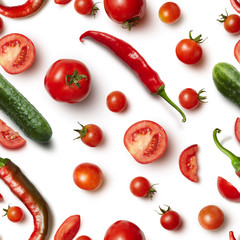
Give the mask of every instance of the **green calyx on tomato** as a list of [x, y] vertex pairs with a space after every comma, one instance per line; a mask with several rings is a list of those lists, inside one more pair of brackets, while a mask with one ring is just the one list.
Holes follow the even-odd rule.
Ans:
[[137, 25], [141, 19], [139, 17], [135, 17], [131, 19], [126, 21], [122, 24], [122, 28], [126, 28], [130, 31], [132, 28], [133, 27]]
[[66, 81], [66, 83], [70, 88], [72, 84], [75, 84], [78, 88], [82, 88], [81, 87], [79, 83], [79, 80], [86, 78], [87, 80], [87, 76], [85, 75], [80, 75], [76, 69], [72, 75], [66, 75], [65, 79]]
[[226, 14], [227, 15], [221, 14], [218, 16], [221, 18], [217, 19], [217, 21], [222, 23], [225, 22], [228, 16], [228, 13], [226, 9], [225, 8]]
[[160, 215], [162, 215], [167, 212], [170, 211], [171, 208], [169, 208], [171, 207], [166, 205], [167, 209], [165, 210], [159, 206], [159, 208], [160, 212], [159, 213], [156, 209], [156, 212]]
[[202, 43], [208, 38], [203, 39], [202, 36], [202, 34], [199, 34], [197, 37], [193, 38], [192, 35], [192, 31], [194, 30], [190, 30], [189, 33], [189, 39], [190, 39], [198, 43]]
[[88, 130], [87, 127], [86, 127], [78, 122], [78, 124], [83, 128], [81, 129], [75, 129], [73, 130], [79, 133], [79, 136], [73, 140], [78, 139], [79, 139], [85, 136], [86, 136]]

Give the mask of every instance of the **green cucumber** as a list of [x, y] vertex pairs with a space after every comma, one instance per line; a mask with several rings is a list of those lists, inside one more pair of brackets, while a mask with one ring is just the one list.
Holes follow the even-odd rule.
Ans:
[[0, 109], [4, 111], [21, 129], [24, 133], [27, 136], [33, 140], [40, 143], [45, 143], [49, 141], [52, 135], [52, 130], [48, 122], [30, 102], [10, 83], [0, 74]]
[[225, 97], [240, 107], [240, 73], [235, 67], [228, 63], [222, 62], [220, 62], [215, 65], [212, 72], [214, 83], [218, 91]]

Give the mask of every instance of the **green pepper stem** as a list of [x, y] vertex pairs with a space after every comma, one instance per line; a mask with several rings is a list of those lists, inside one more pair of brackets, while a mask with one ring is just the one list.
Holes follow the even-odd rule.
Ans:
[[157, 89], [157, 94], [163, 98], [165, 100], [179, 112], [182, 116], [182, 122], [186, 122], [186, 117], [182, 110], [173, 102], [172, 101], [167, 95], [165, 91], [165, 85], [162, 85], [161, 87]]
[[9, 159], [5, 158], [1, 158], [0, 156], [0, 168], [5, 166]]

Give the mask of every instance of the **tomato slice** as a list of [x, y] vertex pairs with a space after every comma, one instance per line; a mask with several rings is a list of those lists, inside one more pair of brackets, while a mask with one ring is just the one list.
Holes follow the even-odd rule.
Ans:
[[14, 131], [12, 128], [7, 125], [6, 124], [4, 121], [0, 120], [0, 144], [5, 147], [7, 148], [14, 149], [21, 147], [26, 143], [26, 140], [20, 136], [18, 132]]
[[5, 71], [11, 74], [17, 74], [22, 72], [29, 68], [32, 64], [34, 60], [35, 56], [35, 49], [34, 45], [30, 39], [25, 36], [21, 34], [16, 33], [12, 33], [5, 36], [0, 39], [0, 65], [2, 66]]
[[235, 122], [234, 131], [235, 131], [235, 135], [239, 143], [240, 143], [240, 118], [238, 117]]
[[196, 154], [198, 150], [198, 145], [196, 144], [194, 144], [185, 149], [181, 154], [179, 160], [179, 166], [182, 173], [185, 177], [191, 181], [196, 182], [198, 182], [197, 170], [198, 168], [197, 163], [197, 159]]
[[136, 161], [140, 163], [145, 164], [153, 162], [160, 158], [166, 150], [168, 140], [167, 135], [164, 129], [158, 124], [152, 121], [147, 120], [143, 120], [135, 123], [128, 128], [124, 136], [124, 144], [127, 149]]
[[221, 177], [218, 177], [217, 181], [217, 185], [219, 192], [222, 196], [228, 200], [236, 202], [239, 202], [240, 200], [240, 192], [229, 182], [225, 179]]
[[69, 217], [61, 224], [61, 225], [57, 231], [54, 237], [54, 240], [72, 240], [75, 236], [79, 230], [80, 226], [80, 222], [81, 220], [80, 215], [73, 215]]

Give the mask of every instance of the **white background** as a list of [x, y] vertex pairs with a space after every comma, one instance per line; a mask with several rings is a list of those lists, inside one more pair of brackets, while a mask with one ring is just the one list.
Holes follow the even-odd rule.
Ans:
[[[86, 234], [95, 240], [103, 239], [106, 230], [115, 221], [124, 219], [132, 221], [140, 227], [148, 240], [168, 239], [167, 240], [178, 239], [190, 240], [195, 239], [211, 239], [228, 240], [228, 231], [233, 230], [237, 239], [240, 239], [240, 230], [239, 203], [232, 203], [221, 197], [216, 186], [217, 176], [223, 176], [240, 190], [239, 179], [235, 174], [228, 157], [218, 150], [213, 141], [212, 132], [217, 127], [223, 130], [218, 136], [223, 144], [237, 155], [240, 155], [239, 144], [234, 135], [234, 123], [239, 114], [239, 108], [228, 101], [216, 90], [212, 78], [212, 67], [222, 60], [239, 68], [239, 64], [234, 57], [233, 52], [234, 46], [239, 39], [239, 35], [230, 35], [217, 20], [218, 16], [226, 10], [230, 13], [236, 13], [228, 0], [195, 1], [189, 0], [176, 1], [182, 10], [181, 17], [177, 23], [170, 25], [163, 24], [158, 17], [158, 9], [165, 2], [156, 0], [147, 1], [147, 11], [145, 17], [139, 25], [130, 31], [111, 21], [106, 14], [102, 3], [97, 4], [100, 10], [95, 17], [78, 15], [74, 8], [74, 1], [64, 6], [57, 5], [51, 0], [35, 15], [22, 19], [10, 19], [3, 17], [5, 27], [1, 36], [14, 32], [24, 34], [32, 40], [36, 48], [36, 57], [34, 63], [30, 69], [18, 75], [9, 75], [2, 68], [1, 73], [42, 113], [52, 126], [53, 134], [50, 144], [43, 146], [27, 138], [26, 146], [18, 150], [8, 150], [0, 146], [0, 157], [9, 158], [18, 165], [30, 180], [35, 184], [50, 206], [53, 218], [51, 233], [49, 239], [53, 239], [55, 232], [63, 221], [72, 214], [81, 214], [81, 225], [78, 235]], [[179, 105], [178, 98], [179, 92], [188, 86], [198, 90], [205, 88], [209, 103], [203, 104], [193, 111], [185, 111], [188, 121], [182, 124], [180, 114], [159, 97], [151, 95], [132, 71], [107, 49], [90, 39], [86, 39], [84, 44], [80, 43], [79, 36], [87, 30], [97, 30], [109, 33], [126, 41], [136, 48], [147, 61], [159, 74], [166, 86], [166, 91], [171, 99]], [[89, 69], [92, 77], [92, 89], [87, 99], [77, 105], [57, 102], [51, 98], [44, 88], [44, 77], [51, 64], [62, 58], [77, 59], [85, 63]], [[168, 136], [168, 147], [162, 158], [152, 164], [142, 165], [136, 162], [124, 147], [123, 136], [127, 128], [135, 122], [148, 119], [159, 123], [165, 130]], [[8, 204], [21, 206], [26, 214], [22, 223], [12, 223], [6, 218], [0, 217], [0, 240], [28, 239], [33, 229], [32, 218], [25, 206], [12, 194], [4, 183], [0, 181], [0, 191], [5, 199], [0, 205], [0, 213]], [[97, 164], [104, 172], [104, 182], [101, 188], [94, 192], [87, 192], [80, 189], [73, 182], [72, 175], [74, 168], [83, 161]], [[208, 39], [202, 44], [203, 56], [200, 62], [193, 66], [185, 65], [178, 60], [175, 54], [175, 47], [180, 40], [187, 37], [191, 29], [194, 37], [200, 34]], [[197, 155], [199, 170], [199, 183], [193, 183], [186, 179], [179, 170], [178, 159], [181, 151], [192, 144], [198, 144], [199, 150]], [[216, 231], [208, 231], [201, 228], [197, 218], [200, 209], [209, 204], [219, 205], [225, 215], [224, 225]], [[78, 127], [78, 121], [84, 124], [93, 123], [99, 125], [104, 133], [104, 143], [96, 148], [87, 147], [79, 140], [72, 140], [78, 135], [72, 130]], [[129, 184], [133, 178], [140, 175], [147, 177], [152, 184], [156, 183], [157, 192], [153, 200], [136, 198], [130, 193]], [[159, 222], [160, 216], [154, 211], [164, 204], [169, 205], [181, 215], [183, 223], [179, 231], [167, 231], [161, 227]], [[106, 97], [112, 90], [120, 90], [127, 96], [128, 108], [122, 113], [111, 113], [106, 106]], [[22, 131], [1, 111], [0, 118], [17, 131]], [[12, 5], [25, 1], [11, 0]], [[10, 4], [5, 0], [4, 4]]]

